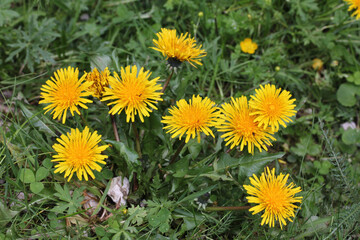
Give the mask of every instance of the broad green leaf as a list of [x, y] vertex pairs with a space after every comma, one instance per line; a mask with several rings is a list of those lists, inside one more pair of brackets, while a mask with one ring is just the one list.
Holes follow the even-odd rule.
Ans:
[[337, 91], [336, 97], [337, 95], [337, 99], [343, 106], [350, 107], [351, 107], [355, 105], [357, 101], [356, 98], [356, 94], [359, 95], [360, 93], [360, 87], [352, 84], [346, 83], [343, 84], [342, 83]]
[[39, 167], [39, 168], [36, 172], [36, 181], [40, 181], [47, 177], [49, 173], [49, 170], [43, 167]]
[[30, 184], [30, 189], [33, 193], [37, 194], [41, 192], [44, 188], [44, 187], [43, 183], [39, 182], [34, 182]]
[[17, 211], [13, 211], [7, 208], [8, 207], [1, 202], [0, 203], [0, 226], [3, 227], [14, 217], [20, 212]]
[[342, 141], [346, 144], [348, 145], [355, 144], [360, 141], [360, 131], [357, 129], [350, 129], [350, 128], [343, 132], [342, 137]]
[[[109, 56], [105, 55], [100, 55], [102, 56], [97, 55], [93, 57], [91, 57], [90, 62], [91, 69], [97, 68], [98, 71], [103, 71], [105, 68], [110, 66], [111, 62], [111, 58]], [[87, 26], [89, 26], [88, 24]]]
[[32, 170], [25, 168], [26, 169], [22, 168], [24, 169], [20, 169], [19, 174], [19, 179], [24, 183], [31, 183], [36, 181], [35, 176]]

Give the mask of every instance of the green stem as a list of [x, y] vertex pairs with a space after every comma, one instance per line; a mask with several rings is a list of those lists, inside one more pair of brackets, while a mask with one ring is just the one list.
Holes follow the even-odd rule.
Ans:
[[[109, 113], [112, 124], [114, 135], [117, 142], [120, 142], [119, 136], [117, 128], [116, 121], [114, 115], [113, 115]], [[108, 106], [110, 112], [111, 109], [111, 108], [112, 107]]]
[[88, 127], [88, 124], [86, 120], [83, 115], [84, 114], [80, 114], [80, 118], [81, 118], [83, 124]]
[[164, 92], [168, 85], [173, 75], [174, 71], [174, 69], [173, 69], [167, 79], [161, 91], [161, 93], [165, 93]]
[[138, 131], [134, 122], [132, 122], [132, 127], [134, 132], [136, 144], [136, 150], [138, 154], [140, 159], [142, 158], [141, 148], [140, 144], [140, 140]]
[[185, 145], [185, 140], [183, 139], [180, 145], [175, 153], [171, 159], [169, 163], [169, 165], [170, 165], [175, 162], [178, 156]]
[[220, 207], [206, 207], [205, 211], [224, 211], [241, 210], [247, 210], [251, 208], [251, 206], [228, 206], [222, 207], [218, 206]]

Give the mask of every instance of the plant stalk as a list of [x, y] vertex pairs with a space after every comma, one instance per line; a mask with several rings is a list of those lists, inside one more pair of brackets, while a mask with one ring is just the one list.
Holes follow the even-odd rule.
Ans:
[[185, 145], [185, 141], [183, 138], [183, 140], [175, 153], [172, 157], [169, 163], [169, 165], [170, 165], [175, 162], [178, 156], [182, 150]]
[[213, 207], [206, 207], [205, 211], [221, 211], [242, 210], [247, 210], [251, 208], [251, 206], [225, 206], [223, 207], [219, 206], [215, 206]]
[[161, 91], [161, 93], [165, 93], [164, 92], [168, 85], [173, 75], [174, 71], [174, 70], [173, 68], [165, 83]]
[[[114, 135], [117, 142], [120, 142], [119, 136], [116, 123], [114, 115], [113, 115], [109, 113], [111, 119]], [[110, 108], [112, 107], [108, 106], [109, 108], [110, 111], [112, 109]]]

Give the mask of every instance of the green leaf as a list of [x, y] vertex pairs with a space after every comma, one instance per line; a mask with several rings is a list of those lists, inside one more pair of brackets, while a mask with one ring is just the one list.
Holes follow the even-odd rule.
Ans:
[[356, 85], [360, 85], [360, 71], [355, 72], [353, 75], [352, 75], [347, 78], [347, 81], [354, 83]]
[[360, 133], [359, 129], [350, 129], [350, 128], [343, 132], [342, 137], [342, 141], [346, 144], [348, 145], [355, 144], [360, 141]]
[[170, 228], [168, 222], [170, 221], [171, 217], [171, 212], [166, 208], [162, 208], [156, 215], [149, 217], [149, 224], [153, 227], [159, 227], [159, 230], [163, 233], [167, 232], [169, 229]]
[[337, 99], [342, 105], [347, 107], [351, 107], [355, 105], [357, 101], [356, 98], [356, 94], [359, 95], [360, 95], [360, 87], [352, 84], [346, 83], [343, 84], [342, 83], [337, 91]]
[[40, 182], [34, 182], [30, 184], [30, 189], [33, 193], [37, 194], [41, 192], [44, 188], [44, 184]]
[[105, 141], [111, 144], [115, 147], [115, 149], [119, 151], [120, 155], [124, 158], [128, 165], [133, 166], [140, 165], [140, 161], [137, 159], [139, 158], [137, 152], [134, 150], [125, 145], [123, 142], [119, 142], [110, 140]]
[[310, 156], [315, 156], [321, 153], [321, 147], [320, 145], [315, 143], [311, 135], [309, 135], [301, 138], [300, 137], [300, 142], [298, 143], [293, 147], [291, 147], [291, 151], [295, 153], [296, 155], [300, 156], [304, 156], [307, 154], [312, 155]]
[[189, 156], [185, 156], [187, 157], [182, 158], [176, 162], [177, 163], [171, 165], [171, 169], [176, 173], [172, 176], [180, 178], [184, 177], [187, 173], [189, 169]]
[[105, 68], [110, 66], [111, 62], [111, 58], [109, 56], [105, 55], [100, 55], [102, 56], [97, 55], [90, 58], [90, 63], [91, 69], [97, 68], [98, 71], [103, 71]]
[[39, 167], [39, 168], [36, 172], [36, 181], [40, 181], [47, 177], [49, 173], [49, 170], [43, 167]]
[[266, 152], [253, 155], [245, 154], [238, 158], [234, 158], [227, 154], [223, 154], [219, 159], [214, 166], [214, 171], [219, 172], [223, 171], [228, 168], [239, 167], [239, 176], [249, 176], [262, 170], [265, 165], [277, 159], [281, 158], [285, 154], [281, 152], [279, 153], [274, 153], [270, 154]]
[[202, 190], [191, 194], [178, 201], [177, 204], [179, 204], [186, 201], [190, 201], [209, 192], [217, 186], [215, 185], [211, 185], [213, 186], [210, 186]]
[[20, 211], [13, 211], [7, 208], [8, 207], [1, 202], [0, 203], [0, 226], [3, 227], [9, 222], [10, 222], [12, 218], [16, 216], [19, 212]]
[[24, 169], [20, 169], [19, 174], [19, 179], [24, 183], [31, 183], [36, 181], [34, 173], [29, 169], [25, 168], [27, 169], [22, 168]]
[[197, 140], [195, 139], [193, 139], [189, 141], [187, 145], [188, 149], [193, 160], [195, 160], [199, 154], [201, 150], [202, 146], [202, 144], [197, 142]]
[[50, 158], [46, 158], [42, 163], [43, 166], [48, 169], [51, 169], [53, 165], [53, 163], [52, 163]]
[[40, 114], [40, 112], [39, 112], [35, 114], [26, 108], [24, 104], [19, 103], [21, 109], [25, 117], [28, 118], [29, 122], [41, 131], [48, 134], [53, 137], [56, 137], [57, 135], [42, 121], [36, 116]]

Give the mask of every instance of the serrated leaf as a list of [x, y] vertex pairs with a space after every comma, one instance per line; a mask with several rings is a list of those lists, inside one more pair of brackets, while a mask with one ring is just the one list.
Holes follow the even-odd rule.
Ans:
[[270, 154], [265, 152], [253, 155], [246, 154], [238, 158], [234, 158], [227, 154], [223, 154], [219, 159], [214, 166], [214, 171], [219, 172], [223, 171], [228, 168], [239, 167], [239, 176], [249, 176], [262, 170], [265, 165], [273, 161], [282, 157], [285, 154], [281, 152], [277, 153]]
[[110, 140], [105, 141], [111, 144], [115, 147], [115, 149], [119, 151], [120, 155], [124, 158], [128, 165], [133, 166], [138, 166], [140, 165], [140, 161], [138, 159], [138, 155], [136, 151], [126, 146], [123, 142], [119, 142]]

